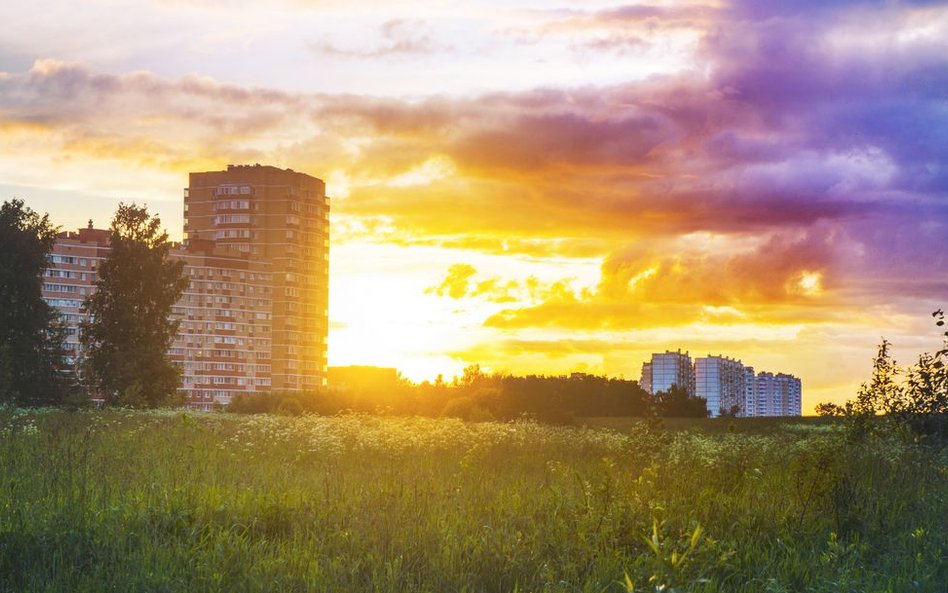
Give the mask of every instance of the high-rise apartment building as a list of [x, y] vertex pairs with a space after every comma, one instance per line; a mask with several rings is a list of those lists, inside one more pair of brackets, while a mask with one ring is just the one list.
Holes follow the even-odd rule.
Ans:
[[[172, 249], [170, 256], [182, 260], [190, 285], [171, 312], [180, 327], [168, 354], [182, 369], [182, 392], [191, 407], [204, 410], [244, 393], [313, 388], [325, 384], [328, 319], [328, 202], [323, 181], [301, 173], [259, 165], [230, 167], [224, 171], [191, 174], [190, 186], [185, 193], [185, 243]], [[91, 220], [87, 228], [58, 235], [43, 282], [43, 298], [59, 310], [66, 326], [68, 362], [74, 365], [79, 355], [79, 325], [86, 318], [81, 304], [94, 291], [98, 265], [109, 255], [109, 231], [93, 228]]]
[[695, 380], [693, 364], [688, 353], [679, 351], [675, 352], [656, 353], [652, 355], [650, 362], [643, 365], [643, 374], [639, 384], [651, 394], [667, 391], [674, 385], [684, 388], [690, 396], [695, 394]]
[[756, 395], [755, 416], [800, 416], [802, 411], [801, 407], [802, 385], [800, 379], [788, 374], [780, 373], [775, 374], [767, 372], [757, 374], [755, 389]]
[[713, 417], [721, 415], [742, 415], [744, 408], [746, 393], [746, 368], [741, 361], [722, 356], [713, 356], [695, 358], [695, 394], [706, 400], [709, 414]]
[[186, 241], [211, 241], [218, 248], [268, 262], [272, 276], [271, 324], [272, 386], [273, 390], [291, 390], [317, 387], [325, 383], [327, 363], [328, 297], [329, 203], [322, 180], [295, 171], [268, 166], [230, 166], [226, 170], [191, 173], [184, 199]]

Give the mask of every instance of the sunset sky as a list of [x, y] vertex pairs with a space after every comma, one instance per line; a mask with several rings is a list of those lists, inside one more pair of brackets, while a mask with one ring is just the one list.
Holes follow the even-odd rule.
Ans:
[[802, 377], [805, 414], [819, 401], [845, 401], [868, 374], [875, 346], [885, 335], [902, 363], [940, 343], [929, 313], [948, 304], [948, 5], [944, 2], [758, 0], [624, 4], [594, 1], [344, 2], [333, 0], [87, 2], [36, 0], [0, 3], [0, 199], [19, 197], [69, 230], [91, 219], [104, 228], [120, 200], [149, 204], [176, 239], [181, 237], [182, 195], [188, 172], [225, 168], [228, 163], [260, 163], [292, 168], [325, 179], [332, 202], [330, 365], [393, 365], [414, 380], [453, 375], [469, 364], [520, 374], [580, 371], [637, 379], [648, 353], [681, 347], [694, 356], [726, 353], [762, 370], [783, 371]]

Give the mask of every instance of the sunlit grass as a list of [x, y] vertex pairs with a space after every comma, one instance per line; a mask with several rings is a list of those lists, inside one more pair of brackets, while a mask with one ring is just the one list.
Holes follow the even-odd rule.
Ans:
[[242, 416], [172, 412], [29, 412], [6, 409], [0, 411], [0, 591], [626, 591], [654, 591], [663, 585], [681, 591], [938, 591], [947, 581], [948, 452], [944, 446], [878, 440], [851, 447], [828, 425], [796, 423], [744, 430], [741, 423], [693, 424], [686, 430], [649, 430], [644, 422], [627, 423], [618, 430], [554, 427], [528, 423], [477, 423], [425, 418]]

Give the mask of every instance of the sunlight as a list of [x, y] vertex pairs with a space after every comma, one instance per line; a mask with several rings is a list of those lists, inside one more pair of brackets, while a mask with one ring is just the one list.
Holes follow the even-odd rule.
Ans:
[[816, 296], [822, 293], [822, 273], [818, 272], [804, 272], [800, 277], [798, 284], [799, 289], [807, 296]]
[[647, 279], [655, 275], [658, 271], [658, 265], [652, 266], [630, 278], [628, 282], [628, 288], [630, 291], [635, 289], [638, 284], [642, 281]]
[[447, 177], [456, 173], [456, 169], [453, 163], [449, 158], [442, 156], [436, 156], [427, 160], [422, 164], [394, 177], [390, 178], [386, 185], [394, 187], [406, 187], [420, 185], [427, 185], [433, 182]]

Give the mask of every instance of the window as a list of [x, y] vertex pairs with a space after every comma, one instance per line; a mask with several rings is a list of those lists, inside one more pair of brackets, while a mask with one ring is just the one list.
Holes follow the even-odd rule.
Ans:
[[[75, 285], [69, 285], [49, 283], [43, 283], [43, 291], [53, 292], [74, 293], [79, 292], [79, 287]], [[84, 293], [84, 289], [82, 292]]]
[[58, 308], [77, 308], [81, 306], [81, 301], [77, 300], [67, 299], [56, 299], [44, 298], [45, 301], [51, 306]]
[[223, 200], [214, 203], [213, 209], [216, 211], [221, 210], [250, 210], [250, 204], [249, 200]]
[[250, 224], [251, 219], [249, 214], [229, 214], [227, 215], [218, 215], [214, 217], [214, 225], [229, 224]]
[[217, 239], [246, 238], [250, 238], [250, 231], [246, 229], [224, 229], [215, 231], [214, 238]]

